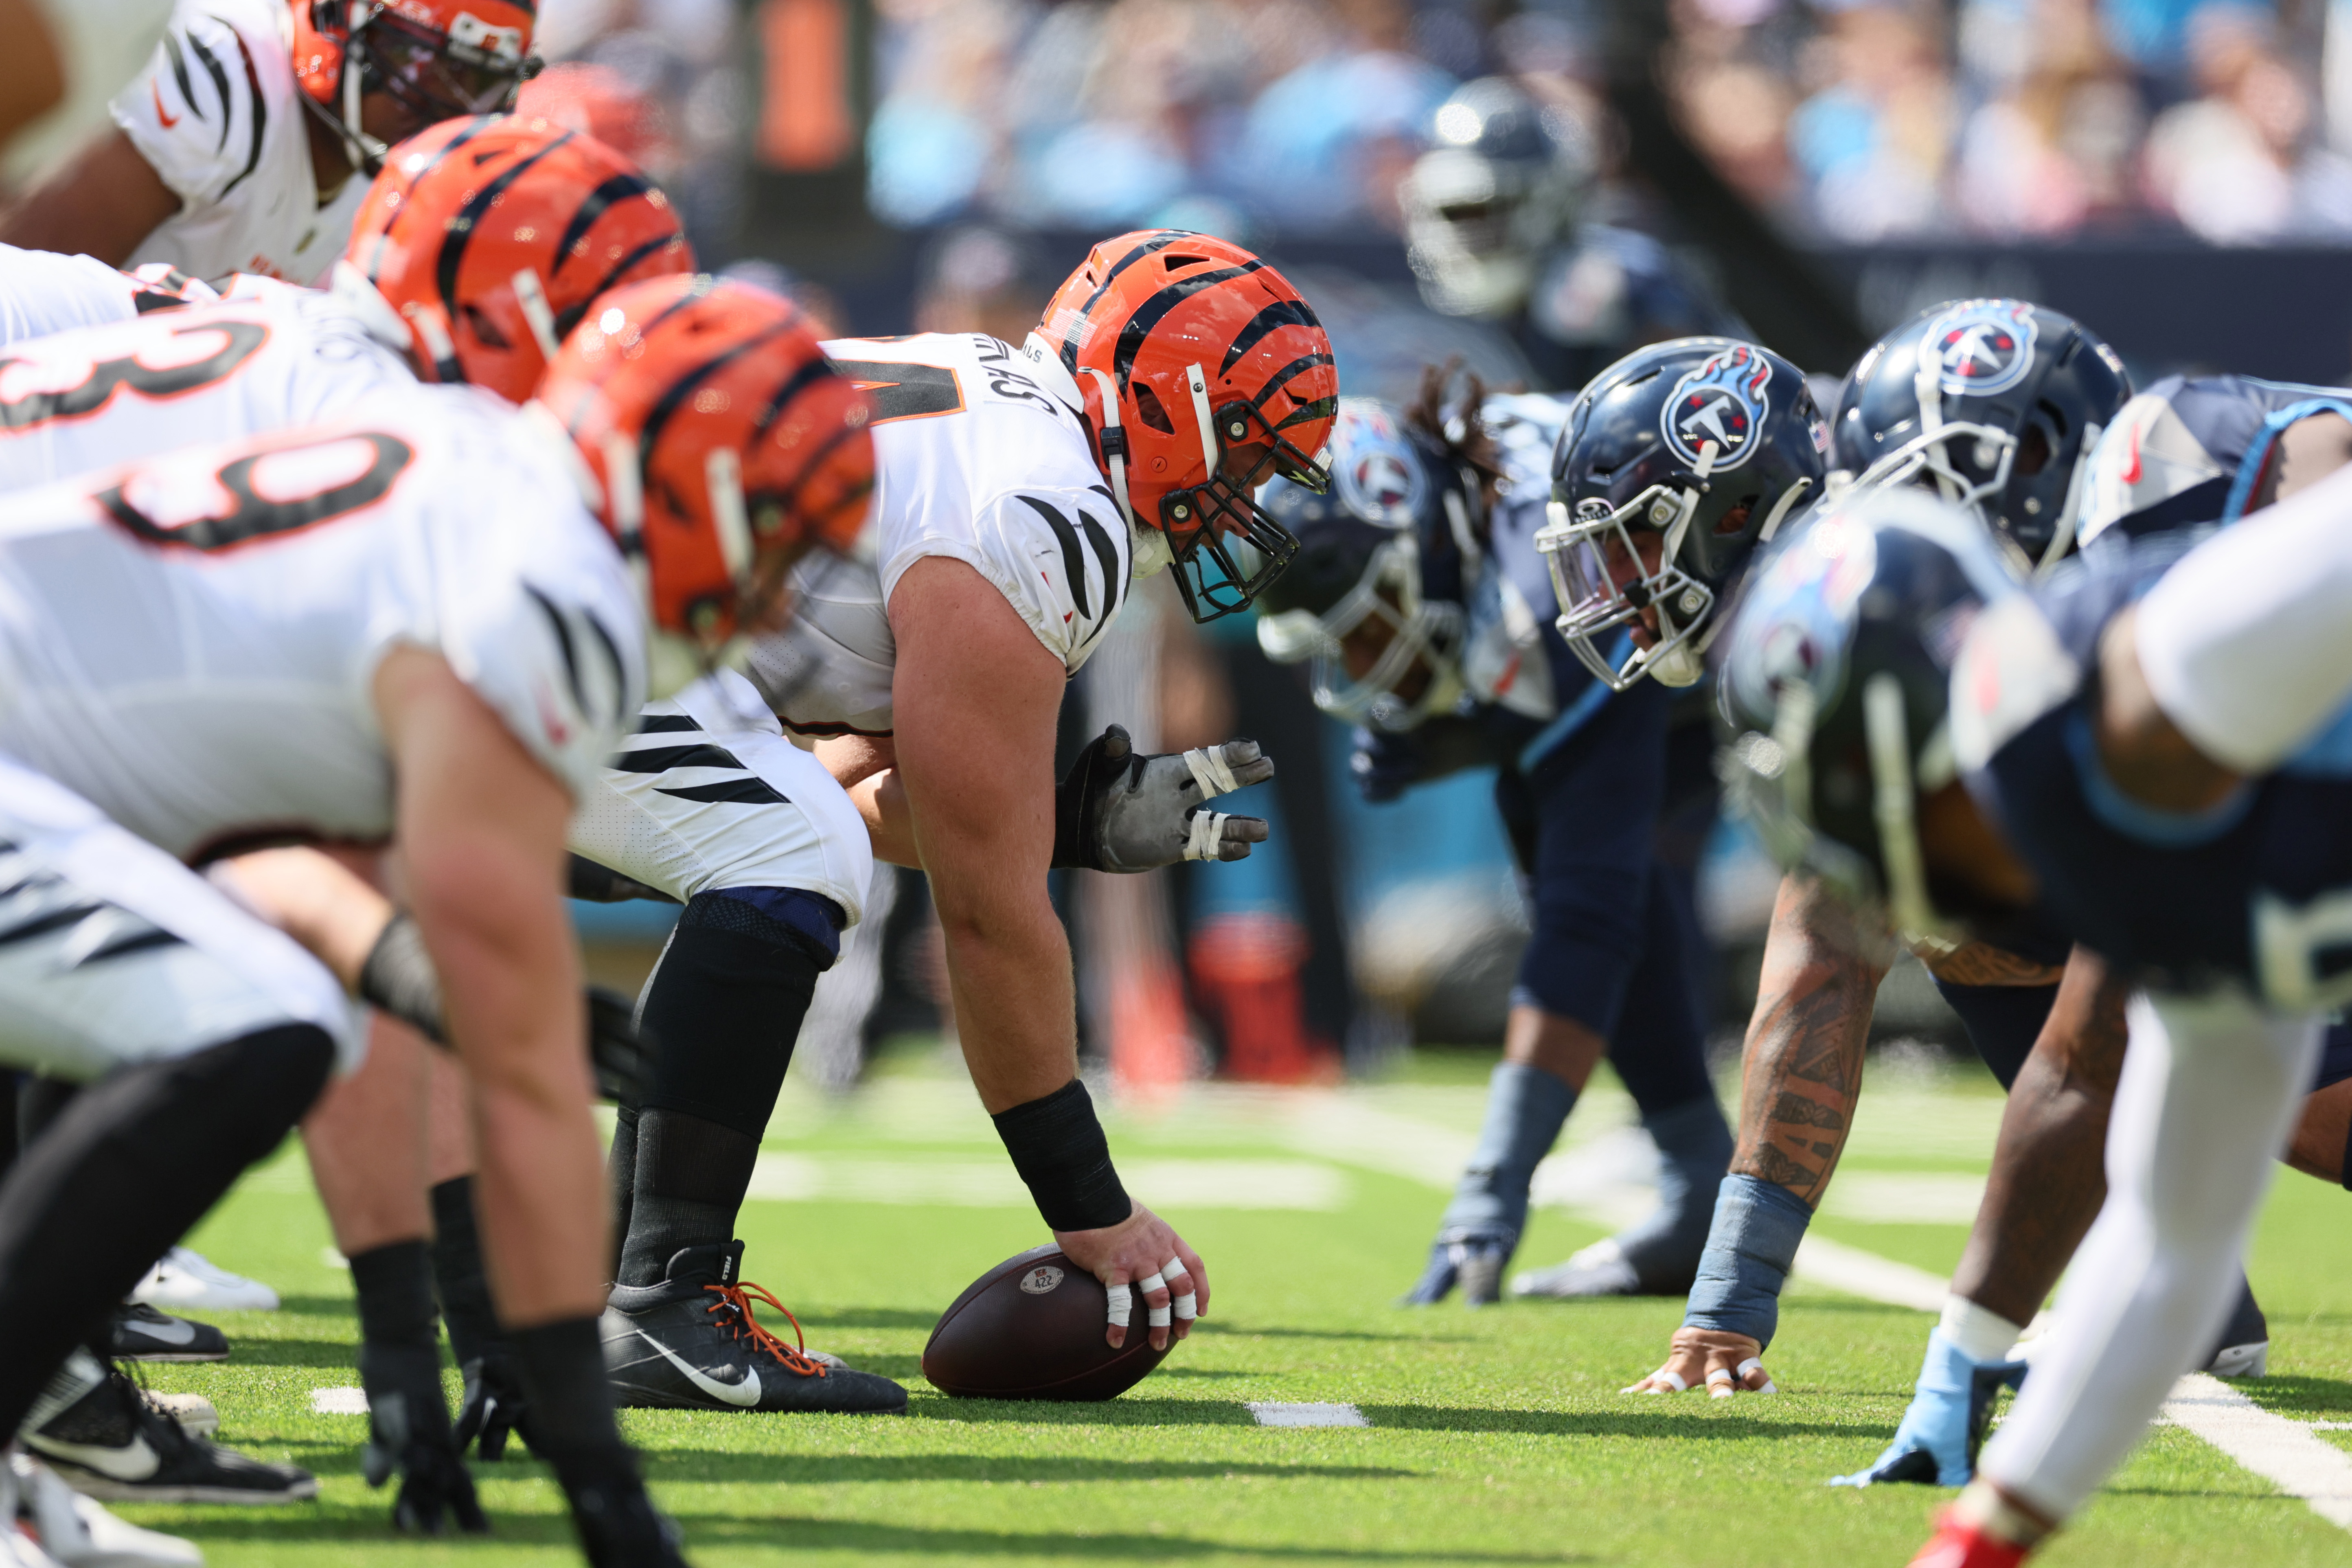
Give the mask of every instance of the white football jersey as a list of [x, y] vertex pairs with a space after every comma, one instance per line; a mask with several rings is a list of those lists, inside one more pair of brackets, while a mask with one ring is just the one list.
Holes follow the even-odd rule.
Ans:
[[185, 859], [274, 836], [381, 842], [393, 829], [393, 776], [371, 701], [371, 678], [383, 653], [398, 642], [437, 650], [531, 753], [577, 794], [626, 734], [644, 696], [643, 634], [633, 585], [618, 552], [583, 503], [560, 435], [474, 388], [411, 387], [371, 399], [342, 422], [222, 446], [193, 447], [0, 500], [0, 751], [80, 795], [125, 828]]
[[376, 392], [418, 385], [393, 334], [398, 321], [377, 321], [341, 297], [260, 279], [241, 279], [230, 296], [218, 303], [153, 311], [119, 323], [62, 332], [12, 346], [0, 355], [0, 490], [23, 489], [173, 449], [335, 419]]
[[875, 494], [864, 536], [848, 559], [812, 559], [797, 573], [793, 626], [755, 647], [749, 673], [785, 724], [799, 734], [889, 733], [895, 647], [886, 607], [900, 576], [922, 556], [946, 556], [967, 563], [1002, 592], [1047, 648], [1073, 673], [1085, 663], [1127, 596], [1133, 571], [1133, 541], [1092, 455], [1075, 384], [1055, 360], [1037, 361], [994, 338], [979, 334], [926, 334], [897, 339], [837, 340], [823, 345], [838, 370], [866, 388], [874, 405]]
[[304, 110], [291, 62], [291, 11], [287, 0], [179, 0], [164, 37], [144, 70], [116, 95], [110, 107], [114, 121], [170, 189], [182, 198], [184, 208], [146, 237], [127, 265], [165, 261], [197, 278], [216, 281], [239, 271], [310, 283], [324, 276], [343, 247], [368, 182], [355, 174], [324, 209], [319, 204]]
[[126, 274], [86, 255], [67, 255], [0, 245], [0, 344], [9, 344], [75, 328], [129, 321], [136, 315], [136, 286]]

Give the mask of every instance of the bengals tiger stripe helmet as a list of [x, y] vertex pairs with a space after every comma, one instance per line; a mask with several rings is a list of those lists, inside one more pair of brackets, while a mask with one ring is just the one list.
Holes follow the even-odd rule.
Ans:
[[[1164, 536], [1180, 590], [1196, 621], [1243, 611], [1278, 575], [1299, 543], [1255, 498], [1255, 487], [1277, 475], [1320, 492], [1328, 477], [1314, 458], [1328, 439], [1337, 412], [1338, 379], [1330, 342], [1311, 308], [1281, 273], [1237, 246], [1211, 236], [1165, 229], [1130, 233], [1099, 244], [1049, 302], [1035, 338], [1077, 380], [1102, 466], [1139, 539]], [[1246, 565], [1228, 547], [1228, 533], [1246, 542], [1255, 559]]]
[[604, 292], [623, 283], [694, 270], [693, 254], [668, 198], [626, 158], [585, 135], [540, 119], [481, 116], [443, 122], [398, 145], [368, 191], [344, 254], [408, 323], [420, 374], [430, 380], [472, 382], [519, 404], [527, 397], [562, 343]]
[[743, 283], [683, 275], [630, 284], [607, 295], [564, 342], [540, 385], [536, 403], [567, 429], [601, 492], [600, 514], [633, 566], [646, 606], [656, 688], [668, 691], [741, 653], [740, 639], [777, 608], [789, 566], [811, 547], [847, 550], [862, 528], [875, 479], [866, 398], [825, 359], [804, 313], [784, 298]]
[[531, 54], [537, 0], [294, 0], [292, 6], [292, 65], [310, 112], [325, 119], [341, 136], [355, 167], [372, 175], [378, 171], [386, 148], [363, 130], [361, 99], [382, 90], [423, 123], [509, 109], [520, 83], [537, 72], [539, 62]]

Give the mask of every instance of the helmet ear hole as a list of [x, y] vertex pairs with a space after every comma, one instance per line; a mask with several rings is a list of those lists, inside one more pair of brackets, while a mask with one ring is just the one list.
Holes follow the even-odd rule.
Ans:
[[1149, 384], [1139, 381], [1131, 384], [1139, 418], [1147, 426], [1164, 435], [1173, 435], [1173, 424], [1159, 398]]

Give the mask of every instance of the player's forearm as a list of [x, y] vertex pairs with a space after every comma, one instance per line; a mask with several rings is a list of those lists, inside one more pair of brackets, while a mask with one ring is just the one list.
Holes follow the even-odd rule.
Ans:
[[984, 1108], [992, 1115], [1051, 1095], [1070, 1082], [1076, 1069], [1074, 984], [1067, 938], [1044, 894], [1042, 875], [1032, 887], [1017, 887], [942, 872], [934, 874], [931, 884], [943, 937], [961, 1047]]
[[923, 864], [915, 841], [912, 820], [903, 785], [896, 769], [887, 769], [871, 775], [850, 786], [847, 792], [866, 826], [875, 858], [884, 862], [920, 869]]
[[2070, 963], [2051, 1016], [2010, 1093], [1982, 1204], [1952, 1283], [1953, 1292], [2021, 1326], [2031, 1321], [2069, 1262], [2105, 1198], [2104, 1161], [2107, 1124], [2129, 1035], [2124, 1011], [2129, 987], [2113, 981], [2095, 958], [2080, 950]]
[[42, 184], [0, 214], [0, 242], [24, 248], [88, 254], [110, 265], [121, 266], [154, 229], [179, 211], [182, 204], [118, 127], [112, 126]]
[[357, 992], [367, 957], [394, 913], [392, 902], [360, 876], [326, 853], [304, 847], [261, 850], [226, 861], [215, 871], [230, 882], [238, 897], [325, 963], [348, 990]]
[[1852, 922], [1825, 894], [1791, 878], [1784, 882], [1776, 902], [1759, 991], [1745, 1048], [1739, 1137], [1730, 1171], [1780, 1185], [1810, 1205], [1817, 1205], [1850, 1132], [1877, 984], [1885, 973], [1853, 938]]

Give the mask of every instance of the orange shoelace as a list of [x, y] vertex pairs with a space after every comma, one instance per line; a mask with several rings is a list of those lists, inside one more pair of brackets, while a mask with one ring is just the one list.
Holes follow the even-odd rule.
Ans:
[[[757, 1284], [745, 1281], [732, 1287], [711, 1285], [703, 1288], [720, 1298], [706, 1310], [712, 1314], [731, 1310], [734, 1315], [736, 1338], [751, 1338], [756, 1350], [767, 1352], [797, 1375], [823, 1377], [829, 1373], [826, 1366], [804, 1354], [804, 1336], [794, 1314], [771, 1293]], [[785, 1346], [781, 1339], [758, 1323], [751, 1307], [753, 1297], [784, 1314], [794, 1329], [797, 1346]]]

